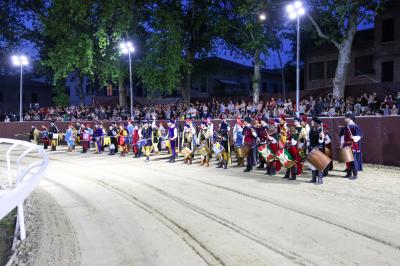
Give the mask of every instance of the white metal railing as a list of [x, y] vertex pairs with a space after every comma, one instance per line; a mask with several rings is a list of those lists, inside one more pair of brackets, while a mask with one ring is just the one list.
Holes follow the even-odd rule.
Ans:
[[[14, 209], [17, 208], [17, 219], [14, 237], [13, 249], [15, 248], [15, 244], [19, 232], [20, 239], [24, 240], [26, 236], [23, 204], [25, 200], [37, 186], [48, 164], [48, 157], [45, 151], [40, 147], [34, 144], [25, 141], [10, 139], [0, 138], [0, 147], [4, 145], [7, 150], [6, 154], [6, 160], [8, 184], [4, 186], [0, 191], [0, 220]], [[22, 164], [29, 154], [34, 154], [37, 156], [29, 158], [32, 162], [26, 164]], [[12, 156], [16, 156], [16, 160], [12, 162]]]

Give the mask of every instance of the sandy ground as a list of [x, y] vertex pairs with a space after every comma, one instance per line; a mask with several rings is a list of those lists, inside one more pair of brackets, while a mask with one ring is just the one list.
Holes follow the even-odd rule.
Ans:
[[28, 238], [22, 245], [14, 264], [25, 265], [287, 265], [400, 265], [400, 171], [367, 167], [356, 182], [341, 178], [344, 165], [334, 165], [339, 171], [333, 171], [321, 187], [306, 183], [310, 178], [309, 172], [293, 182], [281, 179], [282, 174], [272, 177], [266, 176], [264, 171], [255, 171], [249, 174], [233, 167], [227, 170], [201, 167], [196, 163], [190, 167], [179, 162], [172, 165], [163, 160], [156, 160], [146, 163], [142, 159], [124, 158], [102, 155], [58, 152], [49, 152], [50, 162], [47, 173], [36, 192], [32, 195], [27, 207], [29, 215]]

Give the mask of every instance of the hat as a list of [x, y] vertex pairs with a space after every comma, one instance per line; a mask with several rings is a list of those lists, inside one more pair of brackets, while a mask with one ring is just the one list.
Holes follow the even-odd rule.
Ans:
[[308, 121], [308, 117], [305, 115], [302, 116], [302, 121], [305, 123], [309, 122]]
[[276, 123], [280, 123], [280, 120], [277, 118], [275, 118], [274, 121]]
[[275, 125], [275, 121], [273, 118], [272, 120], [268, 120], [268, 124], [271, 125]]
[[312, 120], [313, 121], [317, 124], [319, 124], [319, 125], [323, 122], [317, 117], [313, 117]]
[[174, 124], [175, 122], [175, 120], [171, 119], [170, 119], [168, 123]]
[[296, 121], [300, 123], [302, 122], [302, 119], [298, 118], [300, 117], [296, 117], [295, 116], [294, 121]]
[[207, 122], [203, 121], [202, 120], [201, 125], [207, 125]]
[[280, 119], [284, 121], [286, 120], [286, 118], [284, 114], [282, 114], [281, 116], [280, 114]]
[[262, 117], [261, 121], [264, 121], [265, 123], [269, 123], [269, 119], [266, 117]]
[[324, 123], [326, 124], [323, 124], [323, 126], [324, 130], [328, 130], [329, 128], [328, 124]]
[[225, 122], [221, 122], [220, 129], [227, 130], [228, 128], [228, 124]]
[[251, 117], [246, 117], [244, 120], [245, 122], [250, 123], [253, 121]]
[[354, 121], [355, 119], [355, 117], [353, 113], [349, 112], [347, 113], [346, 113], [345, 117], [350, 119]]

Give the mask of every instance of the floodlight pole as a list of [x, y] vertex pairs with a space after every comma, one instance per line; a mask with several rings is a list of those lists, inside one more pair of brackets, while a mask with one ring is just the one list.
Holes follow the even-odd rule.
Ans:
[[19, 121], [22, 122], [23, 122], [23, 110], [22, 106], [23, 102], [22, 100], [23, 94], [23, 65], [21, 61], [20, 63], [20, 100], [19, 113], [20, 117]]
[[297, 16], [297, 53], [296, 58], [297, 56], [296, 63], [296, 116], [299, 117], [299, 113], [300, 97], [300, 16]]

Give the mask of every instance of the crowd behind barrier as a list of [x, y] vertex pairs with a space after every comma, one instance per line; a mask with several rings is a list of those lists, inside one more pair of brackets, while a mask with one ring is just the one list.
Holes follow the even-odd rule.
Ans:
[[[260, 102], [257, 104], [246, 98], [236, 99], [219, 99], [215, 98], [209, 101], [195, 101], [190, 104], [157, 104], [140, 106], [138, 105], [134, 106], [133, 119], [145, 120], [143, 119], [155, 120], [176, 118], [178, 120], [185, 120], [186, 118], [201, 119], [206, 117], [234, 119], [239, 116], [243, 117], [247, 116], [256, 117], [279, 117], [280, 115], [293, 116], [295, 108], [295, 103], [292, 99], [272, 98], [267, 99], [261, 98]], [[400, 91], [397, 96], [387, 95], [384, 99], [380, 100], [375, 93], [369, 95], [365, 93], [356, 99], [349, 97], [345, 99], [336, 99], [330, 95], [323, 97], [302, 99], [299, 106], [299, 112], [311, 116], [340, 116], [350, 112], [354, 113], [357, 116], [385, 116], [400, 115]], [[84, 106], [52, 107], [46, 107], [31, 109], [24, 114], [24, 121], [42, 121], [46, 120], [63, 121], [91, 121], [95, 120], [126, 121], [130, 116], [130, 108], [116, 105], [86, 105]], [[4, 113], [0, 112], [0, 121], [9, 122], [20, 121], [16, 113]]]

